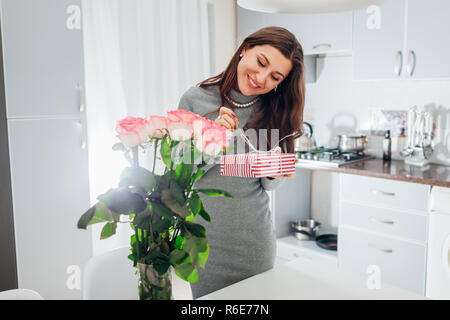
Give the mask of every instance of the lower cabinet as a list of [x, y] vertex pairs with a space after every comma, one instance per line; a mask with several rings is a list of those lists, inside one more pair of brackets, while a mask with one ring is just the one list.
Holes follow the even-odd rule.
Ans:
[[425, 290], [426, 248], [425, 244], [418, 244], [377, 234], [371, 233], [366, 230], [354, 229], [355, 228], [341, 226], [339, 229], [339, 267], [358, 274], [370, 276], [370, 275], [379, 276], [379, 280], [381, 284], [386, 283], [423, 295]]
[[[338, 234], [338, 264], [340, 268], [368, 277], [372, 275], [377, 276], [381, 286], [385, 283], [420, 294], [425, 295], [428, 214], [426, 209], [430, 187], [411, 183], [371, 178], [354, 175], [341, 174], [341, 189]], [[382, 190], [389, 189], [389, 192], [371, 192], [378, 189]], [[365, 193], [369, 194], [373, 197], [360, 196]], [[384, 201], [381, 197], [386, 197], [388, 201]]]

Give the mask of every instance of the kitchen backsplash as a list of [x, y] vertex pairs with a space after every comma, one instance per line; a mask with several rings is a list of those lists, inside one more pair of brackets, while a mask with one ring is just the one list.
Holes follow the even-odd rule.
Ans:
[[[450, 165], [450, 80], [407, 80], [403, 79], [393, 80], [361, 81], [353, 81], [353, 60], [351, 56], [342, 57], [326, 57], [317, 59], [317, 77], [316, 82], [307, 84], [307, 93], [305, 111], [306, 119], [314, 125], [314, 135], [318, 145], [323, 145], [331, 147], [337, 146], [337, 141], [335, 137], [339, 134], [363, 133], [368, 136], [369, 142], [366, 149], [371, 154], [381, 157], [381, 146], [383, 137], [376, 135], [371, 135], [374, 113], [383, 110], [407, 111], [411, 107], [416, 105], [418, 109], [432, 112], [436, 126], [434, 133], [434, 151], [431, 161], [439, 164]], [[398, 138], [394, 135], [392, 141], [393, 159], [402, 159], [399, 154]]]

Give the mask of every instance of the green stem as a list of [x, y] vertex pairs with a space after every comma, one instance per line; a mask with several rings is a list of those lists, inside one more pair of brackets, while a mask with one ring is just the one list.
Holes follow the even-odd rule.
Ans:
[[130, 148], [132, 149], [133, 161], [133, 167], [137, 167], [139, 166], [138, 151], [138, 146], [137, 146]]
[[154, 156], [153, 167], [152, 174], [154, 174], [155, 170], [156, 161], [157, 149], [158, 142], [156, 139], [154, 142]]

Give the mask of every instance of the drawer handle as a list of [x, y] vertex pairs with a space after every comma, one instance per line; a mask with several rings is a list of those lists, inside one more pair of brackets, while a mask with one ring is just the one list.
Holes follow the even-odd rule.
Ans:
[[320, 43], [322, 44], [317, 44], [312, 47], [313, 50], [315, 50], [322, 47], [325, 48], [331, 48], [332, 46], [331, 44], [327, 43]]
[[312, 260], [312, 258], [308, 256], [306, 256], [296, 253], [292, 254], [294, 255], [294, 257], [298, 258], [302, 257], [300, 258], [305, 258], [309, 260]]
[[387, 253], [391, 253], [394, 251], [391, 249], [385, 249], [379, 248], [376, 246], [372, 244], [369, 244], [368, 246], [382, 252]]
[[379, 195], [394, 196], [395, 196], [395, 193], [387, 192], [382, 191], [374, 189], [371, 189], [371, 192], [374, 194]]
[[369, 220], [375, 222], [386, 224], [392, 224], [390, 225], [394, 224], [394, 221], [384, 220], [382, 220], [382, 219], [371, 216], [370, 218], [369, 216]]

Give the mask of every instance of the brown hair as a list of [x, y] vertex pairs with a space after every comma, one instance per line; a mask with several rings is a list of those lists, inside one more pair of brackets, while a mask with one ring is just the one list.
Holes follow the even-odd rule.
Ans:
[[[302, 135], [303, 119], [303, 114], [305, 99], [304, 62], [303, 50], [300, 44], [293, 34], [284, 28], [272, 26], [263, 28], [247, 36], [233, 56], [225, 71], [215, 76], [208, 78], [197, 85], [203, 88], [219, 84], [221, 101], [222, 105], [225, 105], [225, 97], [232, 89], [237, 87], [237, 67], [240, 59], [239, 55], [244, 48], [248, 49], [258, 45], [271, 45], [280, 51], [286, 58], [291, 60], [292, 64], [292, 68], [288, 75], [278, 86], [276, 92], [273, 90], [260, 96], [261, 103], [254, 108], [252, 115], [243, 130], [251, 128], [256, 129], [267, 129], [267, 148], [272, 149], [270, 135], [271, 129], [279, 129], [279, 137], [280, 139], [290, 134], [296, 133], [284, 139], [284, 144], [283, 152], [294, 153], [294, 139]], [[218, 109], [206, 114], [219, 112], [220, 106]], [[259, 147], [259, 134], [258, 136], [258, 149]], [[235, 106], [230, 106], [233, 110]]]

